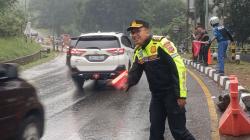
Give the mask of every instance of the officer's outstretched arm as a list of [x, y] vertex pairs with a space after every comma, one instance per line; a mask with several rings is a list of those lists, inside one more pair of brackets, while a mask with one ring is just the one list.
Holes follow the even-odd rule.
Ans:
[[127, 90], [131, 87], [137, 84], [139, 81], [142, 75], [143, 71], [143, 65], [138, 63], [138, 59], [135, 59], [132, 65], [132, 66], [129, 71], [128, 76], [128, 86]]
[[173, 43], [168, 40], [165, 38], [164, 37], [161, 41], [163, 47], [160, 47], [158, 51], [158, 53], [166, 62], [170, 67], [171, 70], [169, 71], [173, 73], [173, 77], [172, 77], [174, 84], [175, 82], [174, 88], [175, 86], [175, 91], [177, 95], [178, 98], [183, 98], [184, 100], [187, 96], [186, 79], [186, 68], [184, 64], [183, 60], [179, 54], [178, 53], [176, 48]]

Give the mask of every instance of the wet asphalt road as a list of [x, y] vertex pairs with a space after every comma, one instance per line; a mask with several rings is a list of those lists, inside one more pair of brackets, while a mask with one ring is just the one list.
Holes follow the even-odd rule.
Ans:
[[[65, 64], [65, 55], [61, 54], [56, 59], [28, 70], [22, 72], [20, 76], [32, 83], [37, 89], [39, 98], [45, 107], [46, 115], [46, 124], [45, 133], [42, 140], [147, 140], [149, 136], [149, 111], [150, 94], [145, 76], [140, 81], [138, 85], [134, 87], [127, 93], [119, 91], [105, 85], [105, 81], [87, 81], [84, 86], [84, 91], [77, 91], [69, 75], [67, 66]], [[195, 80], [189, 75], [187, 84], [189, 92], [188, 103], [186, 106], [187, 112], [187, 127], [196, 138], [198, 140], [211, 140], [211, 133], [209, 113], [206, 99], [201, 88]], [[211, 92], [216, 96], [222, 93], [213, 81], [209, 79], [204, 79], [211, 88]], [[166, 125], [165, 140], [173, 140], [167, 125]]]

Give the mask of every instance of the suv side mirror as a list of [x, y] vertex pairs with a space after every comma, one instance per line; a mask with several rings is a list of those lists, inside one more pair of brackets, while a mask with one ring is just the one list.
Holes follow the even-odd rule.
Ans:
[[4, 64], [0, 64], [0, 81], [10, 79], [14, 79], [18, 77], [18, 65], [13, 63], [6, 63]]

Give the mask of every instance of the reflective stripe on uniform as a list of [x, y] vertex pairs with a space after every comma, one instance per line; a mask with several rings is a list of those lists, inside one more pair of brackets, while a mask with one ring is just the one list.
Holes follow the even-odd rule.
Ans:
[[177, 53], [170, 55], [173, 59], [174, 58], [180, 55]]
[[150, 42], [145, 49], [138, 48], [135, 52], [133, 59], [133, 61], [135, 61], [137, 56], [139, 64], [140, 63], [142, 63], [155, 60], [158, 59], [157, 55], [157, 51], [154, 50], [157, 50], [159, 46], [160, 47], [172, 58], [175, 63], [178, 73], [179, 83], [180, 93], [179, 97], [185, 98], [187, 97], [186, 78], [186, 68], [182, 59], [177, 52], [177, 50], [172, 42], [163, 37], [158, 36], [156, 37], [153, 36], [152, 40]]
[[186, 79], [186, 68], [184, 64], [183, 60], [179, 55], [176, 48], [173, 43], [165, 38], [161, 40], [161, 45], [160, 45], [163, 50], [172, 57], [173, 61], [174, 61], [177, 68], [179, 79], [180, 95], [180, 97], [182, 97], [186, 98], [187, 96]]

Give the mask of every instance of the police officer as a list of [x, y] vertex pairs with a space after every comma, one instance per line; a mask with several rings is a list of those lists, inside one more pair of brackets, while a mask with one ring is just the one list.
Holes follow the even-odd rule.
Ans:
[[136, 46], [133, 58], [133, 63], [128, 75], [128, 82], [126, 87], [126, 91], [132, 86], [137, 84], [141, 77], [144, 70], [146, 74], [152, 96], [150, 106], [150, 124], [151, 122], [150, 131], [150, 140], [164, 140], [165, 122], [168, 117], [168, 123], [173, 137], [177, 140], [193, 140], [195, 139], [189, 131], [187, 130], [186, 125], [185, 107], [187, 94], [186, 83], [186, 69], [182, 59], [177, 52], [177, 50], [173, 43], [164, 37], [162, 36], [155, 36], [151, 35], [150, 29], [148, 23], [142, 20], [133, 20], [127, 30], [130, 31], [133, 40]]
[[210, 45], [216, 38], [218, 45], [218, 68], [217, 73], [221, 74], [219, 75], [224, 75], [224, 58], [226, 54], [226, 52], [228, 45], [228, 43], [229, 39], [232, 43], [234, 41], [231, 35], [225, 27], [224, 29], [224, 26], [219, 25], [219, 18], [215, 16], [214, 16], [210, 18], [210, 24], [213, 28], [213, 33], [214, 37], [209, 42]]

